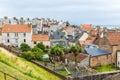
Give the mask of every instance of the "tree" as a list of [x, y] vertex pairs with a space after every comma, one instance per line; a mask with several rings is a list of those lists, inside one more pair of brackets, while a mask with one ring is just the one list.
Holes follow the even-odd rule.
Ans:
[[43, 54], [43, 50], [39, 48], [36, 46], [30, 50], [33, 52], [36, 52], [42, 54]]
[[25, 59], [30, 60], [41, 60], [39, 61], [43, 60], [42, 55], [36, 52], [26, 51], [28, 52], [23, 52], [22, 55]]
[[55, 58], [57, 58], [57, 60], [61, 60], [59, 59], [64, 55], [64, 51], [63, 50], [60, 46], [56, 45], [57, 46], [53, 46], [50, 50], [50, 55], [52, 55], [55, 61]]
[[36, 45], [36, 46], [44, 51], [45, 51], [45, 45], [41, 42]]
[[70, 48], [69, 52], [73, 53], [75, 57], [75, 63], [77, 63], [77, 59], [76, 58], [78, 54], [82, 52], [82, 48], [79, 46], [73, 46], [73, 44]]
[[20, 45], [20, 49], [24, 52], [25, 51], [30, 51], [31, 49], [29, 45], [25, 43], [23, 43]]

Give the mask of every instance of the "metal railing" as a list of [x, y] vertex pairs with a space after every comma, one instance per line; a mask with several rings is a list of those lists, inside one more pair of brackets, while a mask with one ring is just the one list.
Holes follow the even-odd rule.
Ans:
[[2, 79], [7, 80], [7, 76], [13, 78], [15, 80], [21, 80], [13, 76], [9, 75], [9, 74], [2, 71], [0, 71], [0, 74], [1, 72], [4, 76], [4, 78]]

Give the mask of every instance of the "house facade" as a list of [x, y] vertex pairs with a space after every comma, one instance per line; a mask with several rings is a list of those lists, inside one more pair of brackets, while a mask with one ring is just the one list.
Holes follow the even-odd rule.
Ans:
[[89, 65], [90, 67], [94, 67], [102, 65], [107, 65], [112, 63], [112, 57], [111, 52], [106, 51], [99, 48], [98, 46], [94, 45], [90, 44], [92, 45], [87, 45], [85, 49], [85, 53], [89, 55]]
[[32, 33], [31, 28], [29, 25], [25, 24], [13, 24], [15, 25], [11, 24], [6, 24], [2, 29], [2, 44], [7, 45], [5, 46], [10, 46], [21, 47], [19, 46], [23, 43], [29, 44], [27, 45], [31, 46], [31, 41], [32, 35], [31, 31]]
[[32, 47], [33, 47], [38, 43], [42, 42], [45, 46], [50, 47], [50, 36], [46, 34], [33, 34], [32, 37]]

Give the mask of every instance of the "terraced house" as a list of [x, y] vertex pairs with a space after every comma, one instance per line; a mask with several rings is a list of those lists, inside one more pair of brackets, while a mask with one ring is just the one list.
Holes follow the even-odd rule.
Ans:
[[22, 44], [20, 43], [25, 43], [29, 45], [30, 46], [31, 46], [32, 36], [32, 31], [30, 30], [32, 30], [30, 26], [31, 25], [25, 24], [7, 24], [3, 26], [2, 31], [2, 43], [7, 46], [14, 46], [18, 47]]

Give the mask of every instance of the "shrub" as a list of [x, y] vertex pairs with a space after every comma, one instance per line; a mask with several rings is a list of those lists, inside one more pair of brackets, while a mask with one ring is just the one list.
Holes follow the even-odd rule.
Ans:
[[20, 46], [20, 49], [24, 52], [32, 50], [31, 49], [29, 45], [25, 43], [22, 43]]
[[22, 56], [28, 60], [36, 59], [35, 58], [35, 56], [32, 52], [28, 51], [29, 52], [24, 52], [23, 51]]
[[43, 50], [39, 48], [36, 46], [30, 50], [33, 52], [36, 52], [40, 54], [43, 54]]
[[45, 51], [45, 45], [41, 42], [36, 45], [36, 46], [44, 51]]
[[41, 54], [37, 52], [33, 52], [29, 51], [28, 52], [24, 52], [23, 51], [22, 56], [28, 60], [38, 60], [42, 61], [43, 59]]

